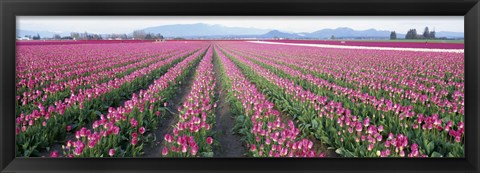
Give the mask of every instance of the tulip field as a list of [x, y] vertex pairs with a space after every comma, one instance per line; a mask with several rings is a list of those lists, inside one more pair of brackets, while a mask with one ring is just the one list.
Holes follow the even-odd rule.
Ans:
[[[464, 52], [446, 52], [329, 48], [257, 43], [245, 41], [190, 41], [145, 42], [123, 42], [41, 43], [17, 44], [16, 71], [16, 157], [327, 157], [464, 157], [465, 140], [464, 136]], [[219, 120], [221, 116], [227, 116], [233, 124], [229, 125]], [[236, 155], [223, 155], [225, 150], [237, 150]], [[434, 44], [446, 50], [449, 45]], [[407, 47], [408, 43], [402, 42], [400, 47]], [[239, 145], [240, 150], [232, 145]]]

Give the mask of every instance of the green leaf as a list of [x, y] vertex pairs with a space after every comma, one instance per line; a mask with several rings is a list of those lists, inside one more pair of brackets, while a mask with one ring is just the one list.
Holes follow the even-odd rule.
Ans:
[[443, 155], [437, 152], [433, 152], [431, 155], [431, 157], [443, 157]]
[[433, 141], [429, 143], [428, 144], [426, 149], [428, 153], [432, 153], [434, 149], [435, 145], [434, 147], [434, 142]]
[[340, 155], [344, 156], [344, 149], [342, 148], [337, 148], [339, 149], [335, 150], [336, 153]]
[[321, 142], [329, 142], [330, 141], [328, 137], [324, 136], [322, 136], [319, 138], [323, 141]]
[[202, 155], [202, 157], [213, 157], [214, 153], [212, 152], [203, 152]]
[[354, 153], [353, 155], [353, 153], [349, 151], [344, 149], [343, 153], [344, 152], [345, 153], [345, 157], [356, 157]]
[[337, 129], [333, 127], [329, 127], [331, 128], [329, 129], [331, 133], [337, 134], [335, 133], [337, 133]]
[[316, 120], [312, 120], [312, 127], [313, 129], [317, 129], [318, 127], [318, 122]]

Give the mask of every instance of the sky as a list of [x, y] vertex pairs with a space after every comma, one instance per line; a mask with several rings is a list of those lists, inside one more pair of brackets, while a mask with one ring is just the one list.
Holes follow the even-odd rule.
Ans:
[[262, 29], [275, 29], [288, 32], [311, 32], [327, 28], [349, 27], [355, 30], [365, 30], [373, 28], [379, 30], [395, 31], [398, 33], [405, 33], [410, 29], [414, 28], [422, 32], [427, 25], [430, 30], [441, 31], [464, 32], [464, 16], [240, 16], [141, 16], [17, 16], [17, 29], [23, 30], [34, 31], [69, 32], [111, 33], [130, 33], [134, 30], [155, 26], [175, 24], [192, 24], [196, 23], [217, 24], [226, 26], [245, 27], [250, 27]]

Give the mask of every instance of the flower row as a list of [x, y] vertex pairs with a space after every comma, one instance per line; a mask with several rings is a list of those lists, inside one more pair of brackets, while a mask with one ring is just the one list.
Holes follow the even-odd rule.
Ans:
[[162, 151], [162, 157], [212, 157], [213, 155], [212, 145], [213, 141], [212, 134], [213, 136], [212, 127], [215, 121], [215, 107], [214, 90], [216, 82], [214, 76], [212, 60], [213, 52], [213, 48], [209, 48], [205, 56], [198, 65], [191, 89], [182, 105], [178, 108], [179, 112], [178, 121], [174, 127], [172, 133], [167, 133], [164, 137], [164, 145]]
[[248, 155], [256, 157], [323, 157], [325, 154], [315, 150], [313, 141], [300, 137], [300, 133], [299, 129], [295, 127], [294, 122], [281, 116], [280, 112], [274, 109], [275, 104], [267, 100], [266, 96], [261, 93], [254, 84], [250, 83], [235, 64], [220, 51], [216, 51], [218, 58], [222, 65], [224, 75], [223, 78], [224, 87], [228, 87], [229, 95], [236, 99], [232, 105], [239, 113], [236, 119], [237, 126], [239, 133], [246, 137], [245, 141], [249, 150]]
[[171, 98], [176, 92], [171, 90], [184, 79], [193, 66], [197, 64], [199, 59], [203, 56], [205, 51], [202, 50], [195, 53], [169, 69], [166, 73], [156, 80], [145, 90], [140, 90], [139, 93], [133, 93], [131, 99], [124, 102], [124, 105], [119, 107], [110, 107], [106, 115], [100, 115], [100, 119], [93, 122], [91, 130], [84, 127], [75, 132], [76, 141], [69, 141], [66, 143], [65, 154], [68, 157], [98, 157], [110, 155], [111, 156], [134, 157], [142, 154], [143, 144], [149, 140], [146, 132], [156, 129], [160, 115], [165, 114], [165, 108], [167, 104], [163, 98]]

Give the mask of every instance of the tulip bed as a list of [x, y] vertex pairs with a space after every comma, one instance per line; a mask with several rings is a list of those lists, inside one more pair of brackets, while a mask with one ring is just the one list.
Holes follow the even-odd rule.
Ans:
[[[465, 140], [464, 129], [464, 53], [326, 48], [264, 44], [239, 41], [203, 41], [173, 42], [161, 43], [57, 44], [17, 44], [16, 111], [16, 156], [39, 156], [46, 152], [52, 157], [138, 157], [145, 154], [147, 144], [155, 144], [157, 156], [170, 157], [213, 157], [216, 147], [224, 147], [218, 139], [220, 132], [215, 131], [217, 102], [215, 86], [225, 91], [225, 99], [234, 122], [232, 130], [245, 148], [243, 156], [254, 157], [464, 157]], [[166, 107], [176, 97], [183, 99], [172, 104], [179, 110], [177, 114]], [[170, 122], [163, 118], [171, 115], [171, 123], [161, 129], [159, 124]], [[179, 86], [184, 86], [191, 77], [191, 84], [181, 91]], [[156, 137], [158, 130], [165, 130], [162, 137]], [[61, 150], [53, 149], [59, 145], [63, 146]], [[163, 138], [162, 143], [156, 138]], [[225, 108], [222, 101], [221, 110]]]
[[[199, 48], [203, 45], [190, 45], [182, 48], [183, 45], [173, 45], [163, 48], [177, 50], [180, 54], [166, 58], [158, 58], [155, 63], [151, 63], [144, 67], [131, 72], [127, 75], [121, 76], [112, 75], [108, 81], [101, 83], [93, 83], [87, 88], [70, 93], [69, 97], [63, 99], [57, 100], [51, 105], [44, 105], [38, 101], [34, 101], [35, 108], [30, 114], [25, 107], [17, 104], [17, 113], [20, 112], [16, 119], [16, 129], [17, 155], [22, 156], [29, 156], [58, 142], [64, 141], [67, 135], [87, 124], [91, 123], [100, 116], [108, 111], [108, 107], [113, 107], [120, 106], [122, 100], [130, 99], [129, 93], [133, 93], [147, 87], [155, 79], [163, 75], [171, 66], [176, 64], [195, 52], [199, 53]], [[145, 47], [142, 54], [147, 55], [149, 50], [156, 49]], [[137, 46], [151, 46], [149, 45], [144, 45], [134, 44]]]
[[[427, 99], [422, 100], [417, 97], [402, 98], [391, 101], [382, 97], [382, 95], [370, 95], [373, 90], [356, 90], [336, 85], [335, 82], [345, 82], [340, 78], [329, 76], [322, 79], [305, 72], [310, 69], [297, 70], [286, 64], [293, 64], [299, 57], [294, 55], [281, 63], [277, 63], [278, 56], [288, 52], [288, 47], [282, 47], [285, 51], [280, 51], [278, 47], [271, 48], [254, 46], [245, 44], [226, 44], [233, 58], [245, 65], [246, 73], [250, 73], [252, 77], [261, 88], [279, 103], [278, 105], [288, 112], [294, 115], [300, 123], [301, 128], [305, 135], [312, 135], [333, 148], [337, 148], [336, 153], [349, 157], [402, 156], [412, 156], [451, 157], [464, 157], [464, 151], [463, 137], [464, 133], [463, 120], [463, 84], [452, 87], [444, 87], [432, 84], [434, 80], [424, 85], [435, 87], [431, 93], [423, 93]], [[455, 54], [437, 54], [445, 58], [434, 62], [430, 61], [425, 63], [438, 63], [447, 67], [436, 70], [441, 71], [445, 69], [463, 66], [463, 59]], [[455, 77], [444, 79], [453, 84], [452, 80], [463, 80], [463, 74], [454, 74], [460, 70], [452, 70]], [[404, 90], [415, 87], [402, 86], [401, 93], [396, 93], [396, 98], [409, 91]], [[436, 102], [437, 99], [446, 99], [442, 102], [452, 103], [453, 106]], [[440, 97], [435, 89], [447, 94]], [[418, 73], [403, 75], [408, 77], [418, 75]], [[291, 51], [304, 51], [301, 47]], [[429, 96], [438, 98], [434, 100], [429, 100]], [[250, 53], [246, 53], [244, 49], [250, 49]], [[443, 71], [444, 75], [448, 75], [449, 71]], [[442, 63], [449, 60], [450, 64]], [[381, 80], [381, 74], [376, 78]], [[384, 85], [389, 83], [379, 81]], [[436, 75], [432, 75], [433, 80]], [[351, 73], [352, 76], [357, 74]]]
[[[143, 143], [148, 141], [148, 136], [145, 135], [147, 130], [151, 130], [156, 129], [158, 122], [158, 117], [166, 112], [162, 105], [167, 104], [166, 100], [170, 99], [175, 94], [174, 87], [185, 78], [191, 68], [197, 64], [200, 59], [205, 53], [204, 51], [199, 51], [172, 67], [145, 90], [142, 90], [138, 93], [133, 93], [130, 100], [126, 101], [122, 107], [110, 107], [106, 116], [100, 115], [100, 120], [96, 120], [92, 126], [92, 131], [84, 127], [75, 133], [76, 141], [67, 141], [67, 150], [66, 155], [70, 157], [80, 156], [81, 157], [99, 157], [106, 156], [107, 152], [112, 157], [118, 155], [122, 157], [133, 157], [142, 155]], [[114, 150], [113, 155], [110, 153]]]
[[313, 150], [313, 142], [299, 136], [299, 129], [295, 127], [293, 121], [281, 118], [280, 112], [274, 109], [274, 104], [266, 99], [265, 95], [258, 91], [255, 85], [251, 83], [246, 78], [230, 59], [229, 59], [220, 51], [216, 51], [216, 60], [223, 72], [222, 79], [223, 87], [228, 88], [229, 92], [229, 101], [232, 105], [234, 114], [237, 114], [236, 119], [236, 128], [239, 134], [243, 135], [249, 151], [247, 155], [255, 157], [311, 157], [324, 156], [324, 153]]
[[412, 48], [423, 48], [446, 49], [463, 49], [465, 44], [453, 43], [449, 43], [427, 42], [429, 41], [421, 42], [397, 42], [383, 41], [379, 42], [377, 41], [365, 41], [345, 40], [341, 41], [323, 40], [267, 40], [271, 42], [290, 43], [315, 44], [339, 45], [354, 46], [359, 46], [382, 47], [389, 47]]
[[198, 66], [191, 90], [186, 97], [185, 101], [179, 108], [178, 122], [176, 124], [173, 130], [173, 134], [166, 134], [164, 138], [164, 147], [162, 150], [162, 156], [167, 157], [213, 157], [213, 151], [212, 147], [213, 141], [212, 135], [214, 134], [211, 128], [215, 121], [214, 97], [215, 77], [214, 79], [212, 59], [213, 53], [212, 48], [210, 48]]

